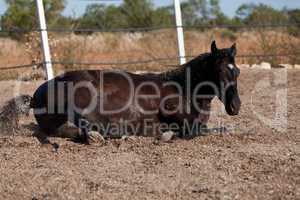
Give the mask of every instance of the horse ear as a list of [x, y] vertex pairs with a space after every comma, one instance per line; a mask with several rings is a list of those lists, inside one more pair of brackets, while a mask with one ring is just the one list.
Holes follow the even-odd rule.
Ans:
[[236, 56], [237, 52], [236, 43], [234, 43], [231, 48], [231, 54], [234, 58]]
[[213, 41], [211, 45], [211, 50], [212, 54], [215, 54], [218, 50], [216, 43], [216, 41]]

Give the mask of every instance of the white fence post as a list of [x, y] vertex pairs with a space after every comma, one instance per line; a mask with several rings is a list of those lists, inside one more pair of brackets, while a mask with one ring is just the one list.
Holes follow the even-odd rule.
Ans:
[[180, 63], [181, 65], [185, 63], [186, 63], [185, 50], [184, 37], [182, 21], [182, 16], [181, 11], [180, 0], [174, 0], [175, 14], [176, 19], [177, 35], [178, 44], [179, 52]]
[[43, 3], [43, 0], [36, 0], [36, 4], [38, 13], [39, 23], [41, 34], [42, 46], [44, 58], [44, 62], [46, 71], [47, 79], [49, 80], [53, 78], [54, 77], [53, 72], [51, 58], [49, 45], [48, 40], [48, 36], [46, 23], [45, 14]]

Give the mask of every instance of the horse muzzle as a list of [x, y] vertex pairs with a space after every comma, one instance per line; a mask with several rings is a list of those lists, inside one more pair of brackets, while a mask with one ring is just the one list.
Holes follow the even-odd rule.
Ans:
[[241, 102], [239, 98], [234, 98], [230, 103], [226, 104], [225, 109], [228, 115], [233, 116], [238, 115], [240, 110], [241, 104]]

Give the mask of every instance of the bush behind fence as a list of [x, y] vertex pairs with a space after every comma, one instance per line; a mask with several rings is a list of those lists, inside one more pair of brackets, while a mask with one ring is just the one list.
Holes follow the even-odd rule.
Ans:
[[[88, 68], [119, 68], [133, 71], [137, 70], [162, 71], [178, 65], [178, 58], [176, 34], [176, 26], [167, 26], [165, 27], [129, 28], [123, 29], [49, 29], [49, 38], [54, 68], [57, 74], [61, 71]], [[211, 40], [216, 39], [221, 47], [229, 46], [231, 43], [236, 42], [238, 46], [238, 63], [254, 64], [264, 61], [276, 66], [280, 63], [300, 64], [300, 38], [291, 30], [295, 30], [299, 26], [296, 24], [263, 24], [250, 26], [242, 25], [237, 26], [229, 25], [184, 26], [187, 59], [208, 51]], [[1, 30], [0, 33], [15, 32], [25, 34], [23, 41], [16, 41], [4, 37], [0, 39], [0, 57], [1, 79], [5, 79], [16, 78], [16, 74], [41, 67], [44, 63], [42, 58], [39, 29], [30, 30], [22, 29], [16, 30]]]

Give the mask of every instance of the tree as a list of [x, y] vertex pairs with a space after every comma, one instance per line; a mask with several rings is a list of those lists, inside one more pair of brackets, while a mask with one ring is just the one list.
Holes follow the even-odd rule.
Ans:
[[153, 25], [153, 17], [152, 19], [154, 7], [150, 0], [124, 0], [123, 3], [120, 8], [126, 22], [129, 27], [137, 28], [140, 27], [148, 27]]
[[86, 9], [85, 13], [78, 21], [79, 25], [78, 27], [83, 29], [94, 28], [103, 29], [132, 28], [136, 28], [156, 26], [170, 26], [173, 22], [173, 16], [171, 11], [169, 7], [163, 7], [155, 9], [150, 0], [124, 0], [123, 4], [119, 6], [112, 5], [108, 6], [101, 4], [95, 4], [89, 5]]
[[152, 11], [152, 25], [155, 26], [171, 26], [175, 23], [174, 20], [174, 15], [172, 11], [174, 11], [169, 7], [160, 7], [162, 8], [158, 8]]
[[183, 21], [185, 25], [195, 25], [216, 24], [230, 21], [228, 17], [221, 11], [220, 4], [219, 0], [189, 0], [187, 1], [182, 3]]
[[105, 18], [108, 23], [107, 23], [106, 27], [109, 28], [120, 28], [125, 27], [127, 23], [126, 24], [126, 19], [124, 19], [123, 15], [119, 7], [113, 6], [108, 6], [106, 10]]
[[220, 3], [219, 0], [212, 0], [208, 1], [210, 2], [210, 17], [215, 19], [221, 16], [226, 16], [222, 13], [219, 3]]
[[[29, 30], [37, 28], [37, 24], [38, 20], [36, 16], [36, 6], [34, 0], [5, 0], [6, 5], [7, 4], [8, 8], [4, 14], [2, 18], [1, 27], [3, 30], [22, 29]], [[61, 11], [65, 8], [65, 0], [44, 0], [45, 13], [48, 25], [50, 27], [55, 24], [56, 21], [61, 20], [62, 16], [60, 15]], [[10, 33], [10, 37], [11, 36], [18, 39], [22, 38], [23, 32], [17, 33]]]
[[105, 16], [106, 8], [104, 5], [94, 4], [90, 4], [92, 5], [88, 5], [83, 16], [79, 21], [79, 28], [101, 28], [106, 27], [105, 23]]
[[295, 9], [287, 11], [288, 16], [289, 18], [289, 22], [292, 24], [298, 24], [296, 25], [300, 26], [300, 9]]
[[293, 25], [288, 28], [289, 32], [289, 33], [297, 37], [299, 37], [300, 33], [300, 9], [295, 9], [287, 11], [287, 14], [289, 19], [289, 23]]
[[183, 20], [184, 25], [195, 25], [201, 23], [207, 23], [209, 16], [209, 12], [206, 0], [189, 0], [187, 1], [182, 3], [181, 6], [182, 10]]
[[124, 27], [126, 23], [119, 7], [113, 6], [115, 5], [106, 6], [102, 4], [92, 4], [87, 7], [84, 15], [80, 18], [79, 17], [78, 24], [79, 24], [77, 28], [84, 29], [94, 29], [92, 28], [99, 29], [108, 29]]
[[243, 19], [243, 20], [249, 16], [250, 16], [254, 9], [255, 9], [256, 5], [252, 3], [248, 4], [243, 4], [236, 10], [236, 14], [237, 18]]
[[253, 4], [242, 4], [238, 9], [236, 13], [244, 22], [244, 23], [252, 25], [263, 24], [261, 25], [268, 24], [284, 24], [288, 22], [288, 18], [284, 13], [284, 12], [277, 10], [267, 5], [261, 4], [257, 5]]
[[210, 23], [214, 25], [218, 25], [231, 24], [231, 19], [227, 17], [224, 13], [222, 13], [219, 3], [219, 0], [210, 0]]

